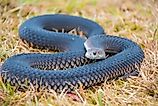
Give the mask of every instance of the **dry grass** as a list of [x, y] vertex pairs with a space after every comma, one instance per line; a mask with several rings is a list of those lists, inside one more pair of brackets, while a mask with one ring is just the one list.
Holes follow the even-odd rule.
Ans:
[[54, 1], [48, 0], [43, 1], [41, 0], [4, 0], [0, 2], [0, 42], [0, 62], [3, 63], [5, 59], [13, 55], [24, 52], [29, 52], [40, 51], [36, 49], [30, 48], [26, 45], [21, 42], [18, 36], [18, 26], [25, 20], [32, 16], [48, 13], [64, 13], [86, 17], [95, 21], [102, 25], [108, 34], [113, 34], [119, 36], [123, 36], [128, 38], [138, 43], [143, 49], [145, 53], [145, 59], [142, 65], [141, 72], [140, 72], [142, 77], [133, 77], [126, 80], [121, 80], [113, 81], [108, 84], [103, 84], [84, 90], [76, 91], [75, 93], [78, 97], [78, 101], [73, 100], [65, 94], [57, 94], [51, 91], [51, 93], [41, 92], [37, 92], [33, 90], [29, 90], [25, 92], [14, 91], [12, 87], [8, 85], [4, 85], [0, 79], [0, 105], [8, 106], [9, 105], [23, 106], [27, 105], [32, 106], [32, 105], [41, 106], [55, 106], [60, 105], [64, 106], [75, 105], [97, 105], [101, 106], [105, 105], [118, 106], [158, 106], [158, 13], [158, 1], [154, 0], [109, 0], [111, 1], [105, 0], [94, 1], [86, 0], [65, 0], [61, 1], [53, 0]]

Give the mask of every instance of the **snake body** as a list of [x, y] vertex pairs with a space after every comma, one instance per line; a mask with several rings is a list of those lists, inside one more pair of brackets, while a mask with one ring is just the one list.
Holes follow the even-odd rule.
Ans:
[[[62, 52], [54, 54], [27, 53], [19, 54], [13, 56], [7, 59], [2, 66], [1, 72], [2, 80], [7, 83], [7, 82], [15, 86], [22, 87], [26, 85], [26, 82], [38, 88], [42, 88], [42, 87], [55, 90], [56, 92], [60, 92], [64, 90], [70, 91], [81, 86], [84, 88], [100, 83], [107, 80], [111, 79], [128, 74], [140, 67], [142, 60], [143, 62], [144, 54], [141, 48], [134, 42], [125, 38], [118, 37], [110, 35], [105, 35], [103, 28], [96, 23], [87, 19], [75, 16], [64, 15], [58, 14], [53, 15], [44, 15], [31, 18], [23, 23], [20, 27], [19, 32], [20, 38], [32, 44], [41, 48], [46, 48], [58, 50], [62, 51]], [[83, 31], [88, 38], [87, 42], [90, 42], [95, 45], [96, 40], [99, 46], [106, 51], [116, 51], [116, 54], [108, 58], [99, 60], [94, 62], [93, 59], [86, 58], [85, 55], [86, 51], [84, 47], [85, 40], [80, 37], [65, 33], [51, 31], [53, 27], [54, 28], [60, 30], [64, 29], [65, 31], [69, 31], [75, 28], [79, 31]]]

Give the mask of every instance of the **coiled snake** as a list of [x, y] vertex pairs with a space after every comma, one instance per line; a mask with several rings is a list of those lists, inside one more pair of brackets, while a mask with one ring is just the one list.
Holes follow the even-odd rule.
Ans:
[[[2, 66], [1, 72], [2, 80], [5, 82], [18, 87], [23, 87], [27, 84], [29, 85], [31, 84], [38, 88], [43, 88], [52, 89], [58, 92], [65, 90], [70, 91], [81, 86], [84, 88], [100, 83], [107, 80], [111, 79], [128, 74], [139, 68], [142, 61], [144, 57], [144, 54], [140, 47], [135, 43], [128, 39], [109, 35], [104, 34], [103, 28], [96, 23], [87, 19], [75, 16], [64, 15], [58, 14], [52, 15], [44, 15], [31, 18], [23, 23], [19, 28], [19, 32], [20, 38], [32, 44], [36, 47], [53, 49], [62, 51], [60, 53], [52, 54], [28, 53], [18, 54], [11, 57], [6, 60]], [[86, 35], [88, 39], [86, 40], [78, 36], [75, 36], [67, 33], [57, 32], [52, 32], [53, 28], [58, 29], [59, 31], [63, 29], [67, 32], [75, 28], [78, 31], [82, 31]], [[106, 56], [112, 54], [112, 55], [105, 59]]]

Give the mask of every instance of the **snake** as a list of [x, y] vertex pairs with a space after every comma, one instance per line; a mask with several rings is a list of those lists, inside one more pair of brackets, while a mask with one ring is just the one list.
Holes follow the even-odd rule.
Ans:
[[[140, 68], [144, 58], [144, 53], [140, 46], [136, 43], [126, 38], [106, 34], [104, 30], [100, 25], [93, 21], [89, 19], [77, 16], [62, 14], [44, 14], [46, 15], [41, 15], [30, 18], [20, 25], [19, 30], [19, 34], [20, 38], [28, 43], [32, 44], [32, 46], [37, 48], [44, 49], [59, 50], [59, 53], [23, 53], [14, 55], [5, 60], [1, 68], [0, 74], [4, 83], [8, 83], [13, 86], [20, 88], [24, 88], [31, 85], [38, 89], [51, 89], [57, 92], [70, 91], [81, 88], [87, 88], [94, 85], [129, 74]], [[74, 29], [74, 28], [78, 31], [82, 31], [87, 39], [73, 34], [67, 33], [68, 32]], [[52, 31], [56, 29], [59, 31]], [[65, 32], [61, 31], [64, 29]]]

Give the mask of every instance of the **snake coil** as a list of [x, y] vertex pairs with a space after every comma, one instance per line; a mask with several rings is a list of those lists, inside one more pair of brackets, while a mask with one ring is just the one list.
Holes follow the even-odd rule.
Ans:
[[[1, 72], [2, 80], [5, 82], [18, 87], [23, 87], [27, 84], [31, 84], [38, 88], [42, 88], [43, 87], [48, 89], [52, 89], [58, 92], [65, 90], [71, 91], [75, 88], [79, 88], [81, 85], [85, 88], [102, 82], [111, 79], [128, 74], [140, 67], [140, 65], [144, 58], [144, 54], [141, 48], [135, 43], [128, 39], [109, 35], [105, 35], [103, 28], [96, 23], [87, 19], [75, 16], [64, 15], [58, 14], [53, 15], [44, 15], [31, 18], [22, 24], [19, 29], [19, 34], [21, 39], [33, 44], [36, 47], [53, 49], [62, 51], [60, 53], [52, 54], [28, 53], [18, 54], [11, 57], [6, 60], [2, 66]], [[71, 34], [59, 32], [52, 32], [53, 28], [58, 29], [60, 32], [63, 28], [67, 32], [75, 28], [78, 31], [82, 31], [87, 37], [92, 39], [94, 43], [97, 40], [101, 44], [105, 51], [110, 50], [119, 52], [108, 58], [99, 60], [95, 62], [91, 59], [86, 58], [85, 55], [86, 49], [85, 51], [84, 44], [85, 40], [78, 36], [75, 36]]]

